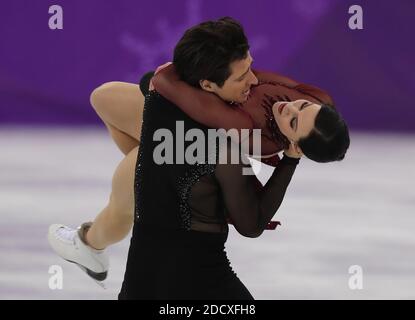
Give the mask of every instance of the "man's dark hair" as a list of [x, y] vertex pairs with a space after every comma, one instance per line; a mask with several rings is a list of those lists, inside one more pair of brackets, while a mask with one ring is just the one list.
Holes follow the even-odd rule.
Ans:
[[325, 105], [323, 104], [319, 112], [316, 117], [314, 127], [308, 136], [299, 140], [298, 144], [305, 156], [314, 161], [324, 163], [322, 162], [340, 161], [344, 158], [350, 143], [348, 128], [345, 122], [333, 106]]
[[181, 79], [191, 85], [200, 88], [199, 84], [200, 80], [208, 80], [214, 82], [221, 88], [231, 73], [230, 64], [235, 61], [245, 59], [249, 49], [249, 45], [243, 29], [240, 23], [229, 17], [225, 17], [214, 21], [207, 21], [188, 29], [177, 44], [174, 51], [173, 63]]

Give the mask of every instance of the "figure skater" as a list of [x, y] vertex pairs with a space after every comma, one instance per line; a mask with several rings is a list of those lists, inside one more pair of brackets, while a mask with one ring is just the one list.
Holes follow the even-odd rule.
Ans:
[[[250, 68], [251, 60], [245, 35], [240, 25], [232, 19], [227, 18], [201, 24], [187, 31], [176, 47], [174, 61], [175, 70], [186, 83], [194, 84], [181, 73], [180, 59], [189, 61], [188, 75], [204, 70], [205, 74], [197, 75], [201, 89], [195, 102], [204, 103], [203, 90], [212, 92], [226, 101], [233, 101], [232, 105], [214, 103], [204, 105], [206, 118], [192, 119], [198, 117], [188, 111], [188, 101], [176, 101], [182, 111], [154, 91], [147, 92], [149, 77], [143, 78], [140, 88], [147, 97], [143, 119], [142, 137], [131, 133], [124, 141], [125, 133], [133, 129], [137, 116], [128, 127], [125, 122], [117, 128], [108, 121], [111, 108], [101, 108], [98, 114], [107, 116], [106, 124], [117, 143], [127, 154], [114, 175], [110, 203], [92, 224], [84, 224], [78, 231], [58, 224], [50, 227], [49, 240], [53, 248], [64, 258], [83, 266], [91, 276], [102, 281], [107, 275], [108, 263], [104, 248], [122, 239], [129, 232], [135, 216], [135, 221], [124, 282], [119, 298], [197, 298], [252, 299], [251, 295], [232, 270], [224, 252], [224, 245], [228, 232], [227, 217], [231, 219], [238, 232], [249, 237], [257, 237], [262, 233], [280, 205], [297, 163], [303, 152], [315, 161], [324, 162], [342, 160], [349, 144], [347, 127], [336, 110], [323, 104], [316, 93], [329, 97], [320, 90], [310, 87], [308, 92], [301, 90], [301, 85], [278, 75], [280, 82], [268, 81], [269, 87], [275, 88], [264, 107], [251, 108], [247, 107], [255, 97], [260, 101], [268, 95], [260, 90], [261, 84]], [[266, 147], [264, 151], [279, 151], [285, 149], [285, 155], [281, 161], [276, 161], [276, 170], [260, 194], [254, 188], [254, 177], [241, 175], [241, 164], [221, 164], [210, 166], [206, 164], [188, 165], [156, 166], [152, 158], [155, 145], [151, 134], [157, 127], [171, 128], [179, 120], [184, 122], [187, 129], [198, 128], [205, 131], [208, 127], [239, 128], [263, 128], [267, 131], [264, 135], [275, 147]], [[125, 94], [119, 92], [129, 86], [120, 82], [98, 88], [95, 95], [113, 90], [112, 98], [127, 99]], [[278, 90], [288, 90], [293, 96], [282, 95], [284, 102], [278, 102]], [[130, 102], [137, 101], [132, 89], [129, 85]], [[210, 107], [223, 109], [223, 114], [210, 112]], [[185, 46], [191, 55], [182, 58]], [[172, 87], [181, 85], [181, 81], [173, 80]], [[154, 86], [164, 87], [155, 77]], [[137, 162], [137, 145], [140, 139], [141, 143]], [[216, 44], [206, 48], [200, 44]], [[167, 71], [158, 78], [168, 77]], [[212, 78], [211, 70], [218, 78]], [[298, 98], [307, 98], [302, 103]], [[124, 112], [125, 120], [130, 115]]]

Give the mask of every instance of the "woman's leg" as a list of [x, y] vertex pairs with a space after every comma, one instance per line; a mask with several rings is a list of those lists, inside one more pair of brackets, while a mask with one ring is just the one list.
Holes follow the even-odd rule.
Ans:
[[124, 155], [127, 155], [131, 150], [139, 145], [139, 141], [115, 127], [107, 122], [104, 122], [104, 123], [108, 130], [113, 140]]
[[[93, 91], [90, 98], [92, 106], [103, 121], [117, 145], [126, 156], [119, 164], [114, 174], [112, 182], [112, 189], [108, 205], [98, 215], [92, 225], [83, 224], [79, 231], [59, 224], [54, 224], [49, 227], [48, 238], [50, 244], [58, 255], [79, 265], [93, 278], [99, 281], [105, 280], [108, 270], [108, 258], [104, 251], [95, 251], [90, 248], [102, 249], [123, 239], [131, 229], [134, 219], [134, 210], [135, 206], [134, 187], [135, 172], [141, 128], [144, 99], [138, 85], [118, 82], [110, 82], [99, 87]], [[89, 243], [87, 247], [84, 243]]]
[[139, 85], [130, 83], [114, 81], [103, 84], [91, 93], [90, 100], [92, 106], [98, 115], [102, 120], [106, 126], [112, 138], [122, 152], [126, 155], [135, 147], [139, 145], [140, 136], [141, 132], [142, 116], [144, 105], [144, 97], [141, 92]]
[[138, 152], [138, 147], [134, 147], [120, 163], [116, 169], [112, 181], [112, 189], [108, 205], [106, 206], [96, 218], [90, 228], [87, 232], [85, 237], [88, 244], [95, 249], [102, 249], [110, 245], [120, 241], [127, 235], [133, 225], [135, 204], [134, 199], [134, 187], [135, 169]]
[[144, 98], [138, 85], [129, 83], [115, 81], [106, 83], [95, 89], [90, 96], [90, 102], [97, 114], [101, 118], [118, 147], [126, 156], [118, 166], [113, 176], [112, 185], [112, 190], [109, 203], [99, 214], [94, 221], [91, 227], [87, 231], [85, 238], [90, 246], [97, 249], [102, 249], [112, 244], [122, 240], [129, 232], [133, 224], [134, 208], [134, 187], [135, 167], [137, 158], [139, 141], [141, 131], [142, 113], [144, 105]]

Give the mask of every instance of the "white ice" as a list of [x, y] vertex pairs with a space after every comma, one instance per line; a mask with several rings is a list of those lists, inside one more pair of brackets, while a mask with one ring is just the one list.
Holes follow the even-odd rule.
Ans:
[[[275, 231], [265, 231], [261, 237], [254, 239], [242, 237], [231, 227], [227, 245], [228, 255], [234, 269], [256, 299], [415, 299], [415, 190], [414, 185], [415, 135], [355, 133], [351, 135], [351, 147], [345, 160], [339, 163], [317, 164], [302, 158], [282, 205], [274, 218], [283, 222]], [[111, 267], [106, 290], [102, 289], [77, 268], [56, 256], [48, 246], [46, 235], [49, 224], [61, 223], [76, 227], [82, 222], [92, 220], [107, 203], [110, 191], [112, 175], [122, 155], [105, 130], [78, 128], [35, 129], [3, 127], [0, 131], [0, 299], [116, 299], [122, 282], [130, 236], [120, 243], [110, 248]], [[49, 289], [49, 267], [59, 265], [63, 270], [63, 289]], [[363, 272], [363, 289], [349, 288], [349, 267], [359, 265]]]

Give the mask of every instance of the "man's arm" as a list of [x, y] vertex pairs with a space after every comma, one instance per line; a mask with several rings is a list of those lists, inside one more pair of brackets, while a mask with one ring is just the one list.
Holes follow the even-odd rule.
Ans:
[[[242, 235], [248, 237], [259, 237], [263, 232], [279, 208], [283, 200], [287, 188], [290, 182], [299, 161], [298, 158], [284, 156], [283, 159], [279, 162], [273, 174], [264, 187], [258, 193], [254, 183], [255, 176], [242, 174], [242, 170], [245, 166], [240, 161], [240, 164], [218, 164], [215, 171], [215, 175], [221, 188], [224, 201], [230, 219], [236, 230]], [[228, 149], [227, 160], [232, 152]]]

